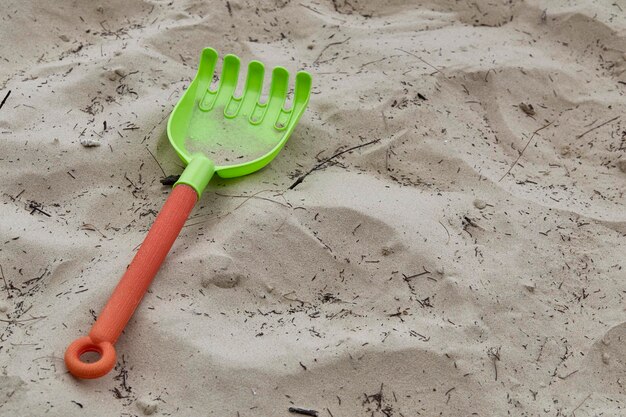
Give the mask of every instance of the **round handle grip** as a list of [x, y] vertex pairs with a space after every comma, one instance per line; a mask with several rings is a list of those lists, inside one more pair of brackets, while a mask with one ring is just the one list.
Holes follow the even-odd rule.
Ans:
[[[65, 355], [65, 362], [70, 373], [79, 378], [90, 379], [98, 378], [105, 375], [115, 366], [116, 360], [116, 354], [114, 346], [109, 342], [105, 341], [97, 343], [92, 340], [90, 336], [86, 336], [75, 340], [67, 349]], [[95, 352], [100, 356], [98, 360], [91, 363], [85, 362], [80, 358], [86, 352]]]

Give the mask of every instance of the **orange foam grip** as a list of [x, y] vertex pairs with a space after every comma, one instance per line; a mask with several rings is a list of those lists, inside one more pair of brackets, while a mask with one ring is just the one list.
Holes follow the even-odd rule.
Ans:
[[[196, 191], [188, 185], [180, 184], [175, 187], [149, 231], [137, 253], [87, 336], [75, 340], [68, 348], [65, 355], [66, 366], [73, 375], [80, 378], [98, 378], [109, 372], [115, 366], [116, 356], [114, 345], [130, 319], [176, 239], [198, 198]], [[83, 362], [79, 356], [87, 352], [99, 353], [100, 359], [92, 363]]]

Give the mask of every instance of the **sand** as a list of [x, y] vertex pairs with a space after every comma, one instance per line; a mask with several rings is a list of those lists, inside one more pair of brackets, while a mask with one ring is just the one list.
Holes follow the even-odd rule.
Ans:
[[[626, 400], [624, 292], [626, 240], [626, 4], [622, 1], [343, 1], [156, 1], [59, 2], [6, 0], [0, 13], [0, 100], [12, 91], [0, 111], [0, 243], [0, 414], [8, 416], [73, 415], [288, 416], [290, 406], [312, 409], [324, 417], [381, 416], [622, 415]], [[206, 46], [295, 71], [306, 68], [315, 80], [310, 106], [283, 152], [268, 168], [241, 180], [213, 180], [118, 344], [117, 369], [97, 381], [74, 380], [61, 359], [69, 341], [86, 334], [170, 191], [158, 180], [183, 170], [164, 133], [167, 117], [195, 73], [199, 52]], [[323, 163], [334, 153], [368, 143]], [[87, 139], [101, 146], [84, 147]]]

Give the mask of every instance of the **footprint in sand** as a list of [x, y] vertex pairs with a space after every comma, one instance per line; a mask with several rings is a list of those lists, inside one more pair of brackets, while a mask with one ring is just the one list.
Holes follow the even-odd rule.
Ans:
[[158, 405], [157, 401], [155, 401], [148, 397], [143, 397], [139, 399], [136, 402], [137, 407], [142, 411], [144, 415], [151, 415], [155, 413], [157, 411]]
[[233, 288], [239, 285], [246, 278], [243, 274], [239, 272], [237, 267], [233, 263], [232, 258], [220, 255], [218, 256], [211, 256], [208, 263], [213, 266], [208, 272], [207, 274], [202, 277], [201, 284], [204, 288], [208, 288], [213, 285], [217, 287], [226, 289]]
[[23, 391], [25, 388], [25, 382], [18, 376], [2, 375], [0, 378], [0, 407], [5, 404], [19, 391]]

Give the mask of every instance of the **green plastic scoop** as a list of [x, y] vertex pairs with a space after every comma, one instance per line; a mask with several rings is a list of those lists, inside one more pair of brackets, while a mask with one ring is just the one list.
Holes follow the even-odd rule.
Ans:
[[[178, 235], [190, 213], [214, 173], [224, 178], [238, 177], [252, 173], [267, 165], [282, 149], [308, 104], [311, 86], [311, 76], [305, 72], [297, 72], [292, 106], [288, 109], [284, 108], [288, 90], [288, 72], [282, 67], [273, 68], [268, 100], [260, 102], [264, 77], [264, 65], [257, 61], [250, 62], [243, 92], [240, 96], [235, 94], [240, 66], [240, 59], [233, 55], [225, 55], [219, 86], [215, 89], [210, 88], [219, 55], [214, 49], [208, 48], [203, 50], [197, 75], [173, 110], [167, 128], [170, 143], [187, 166], [183, 172], [143, 242], [88, 335], [75, 340], [68, 348], [65, 355], [66, 366], [74, 376], [82, 378], [98, 378], [109, 372], [116, 363], [115, 343], [136, 309]], [[100, 358], [94, 362], [85, 362], [81, 356], [88, 352], [96, 352]]]
[[264, 79], [264, 66], [260, 61], [249, 62], [246, 82], [241, 96], [235, 96], [240, 66], [240, 58], [231, 54], [225, 56], [218, 89], [210, 89], [219, 54], [213, 49], [207, 47], [202, 54], [197, 75], [171, 114], [168, 125], [169, 140], [181, 159], [188, 165], [177, 183], [189, 184], [200, 195], [215, 171], [222, 178], [238, 177], [257, 171], [269, 163], [282, 149], [306, 108], [310, 96], [311, 78], [309, 73], [302, 71], [296, 74], [292, 108], [284, 109], [285, 100], [288, 92], [288, 71], [281, 67], [274, 67], [268, 99], [265, 103], [259, 103]]

